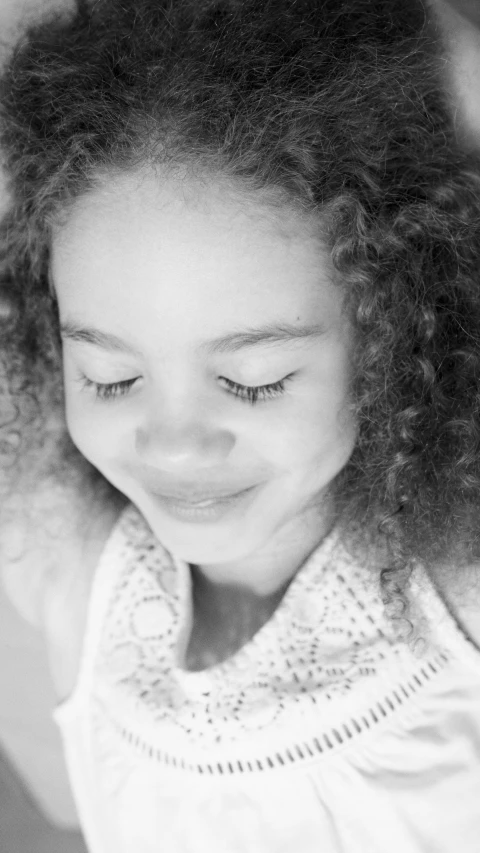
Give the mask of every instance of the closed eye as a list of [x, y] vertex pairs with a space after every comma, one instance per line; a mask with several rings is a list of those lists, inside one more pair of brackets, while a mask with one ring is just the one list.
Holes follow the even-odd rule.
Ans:
[[224, 377], [220, 377], [226, 384], [231, 393], [243, 400], [249, 403], [254, 406], [258, 401], [266, 401], [281, 396], [285, 391], [285, 385], [286, 381], [292, 378], [291, 375], [274, 383], [261, 386], [247, 386], [236, 383]]
[[[260, 401], [267, 401], [281, 396], [285, 391], [285, 384], [293, 375], [289, 375], [279, 381], [261, 386], [247, 386], [232, 381], [225, 377], [219, 377], [226, 385], [230, 393], [242, 400], [253, 405]], [[79, 379], [84, 387], [89, 388], [93, 388], [97, 399], [104, 401], [108, 401], [117, 399], [128, 394], [130, 390], [137, 378], [110, 383], [97, 383], [87, 378], [84, 374], [80, 374]]]
[[121, 397], [126, 395], [136, 380], [136, 378], [128, 380], [119, 381], [114, 383], [98, 383], [91, 380], [82, 374], [79, 378], [82, 383], [83, 387], [90, 388], [94, 388], [97, 398], [103, 401], [106, 401]]

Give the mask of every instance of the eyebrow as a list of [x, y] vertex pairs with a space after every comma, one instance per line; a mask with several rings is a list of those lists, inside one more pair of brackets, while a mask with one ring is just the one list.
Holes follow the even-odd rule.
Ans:
[[[312, 324], [304, 326], [296, 326], [288, 322], [269, 324], [263, 327], [247, 329], [229, 334], [201, 344], [199, 348], [209, 354], [235, 353], [243, 349], [271, 343], [287, 343], [303, 339], [310, 339], [324, 335], [326, 328], [318, 324]], [[86, 343], [108, 351], [125, 353], [140, 356], [139, 350], [127, 343], [117, 336], [93, 327], [85, 327], [72, 321], [68, 320], [62, 323], [60, 328], [62, 337], [66, 339], [82, 343]]]

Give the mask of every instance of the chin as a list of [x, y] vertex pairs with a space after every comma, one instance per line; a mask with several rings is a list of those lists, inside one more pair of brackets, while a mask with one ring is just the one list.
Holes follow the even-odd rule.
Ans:
[[213, 533], [200, 536], [176, 534], [171, 531], [166, 531], [162, 525], [157, 525], [154, 533], [162, 544], [177, 557], [189, 563], [198, 564], [206, 563], [210, 564], [231, 562], [246, 558], [257, 550], [264, 543], [254, 538], [250, 538], [243, 529], [237, 536], [230, 535], [222, 536]]
[[210, 527], [197, 525], [168, 524], [153, 511], [143, 513], [154, 534], [164, 547], [176, 557], [186, 562], [194, 564], [203, 564], [228, 563], [246, 558], [260, 549], [269, 538], [270, 534], [263, 526], [262, 531], [250, 530], [246, 524], [217, 526], [211, 525]]

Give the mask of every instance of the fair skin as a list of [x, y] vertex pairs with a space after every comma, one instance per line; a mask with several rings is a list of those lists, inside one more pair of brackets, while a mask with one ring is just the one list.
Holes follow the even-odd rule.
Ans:
[[446, 55], [443, 62], [443, 79], [459, 141], [469, 148], [478, 148], [480, 143], [480, 4], [475, 0], [427, 0], [427, 4], [431, 6], [446, 48]]
[[[64, 332], [64, 369], [67, 423], [74, 443], [91, 463], [140, 509], [158, 539], [176, 556], [196, 566], [211, 595], [218, 589], [239, 589], [247, 600], [277, 596], [332, 526], [332, 514], [327, 487], [348, 461], [355, 442], [355, 427], [348, 409], [352, 331], [342, 309], [342, 293], [334, 278], [314, 225], [286, 208], [279, 213], [259, 203], [246, 202], [211, 181], [168, 179], [147, 174], [115, 177], [80, 200], [55, 232], [52, 245], [52, 278]], [[156, 494], [184, 488], [186, 494], [211, 488], [231, 493], [251, 487], [246, 498], [217, 520], [195, 523], [169, 513]], [[213, 342], [244, 331], [289, 324], [300, 337], [212, 350]], [[71, 336], [73, 328], [96, 329], [119, 338], [127, 351], [110, 350]], [[131, 381], [130, 386], [109, 388], [110, 399], [98, 399], [95, 387], [85, 386], [79, 374], [100, 385]], [[255, 406], [245, 398], [247, 387], [271, 386], [272, 390], [261, 392]]]

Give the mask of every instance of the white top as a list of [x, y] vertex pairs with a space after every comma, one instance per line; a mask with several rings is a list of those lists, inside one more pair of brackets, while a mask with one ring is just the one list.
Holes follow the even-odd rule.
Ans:
[[53, 712], [62, 733], [72, 787], [90, 853], [383, 853], [478, 853], [480, 849], [480, 651], [460, 631], [422, 570], [416, 568], [411, 587], [430, 642], [422, 657], [416, 657], [407, 645], [398, 642], [383, 613], [376, 572], [347, 555], [334, 531], [298, 571], [273, 616], [244, 647], [226, 661], [199, 672], [189, 672], [182, 666], [192, 624], [191, 578], [188, 565], [173, 558], [160, 544], [135, 506], [127, 505], [107, 542], [94, 578], [80, 672], [74, 694]]

